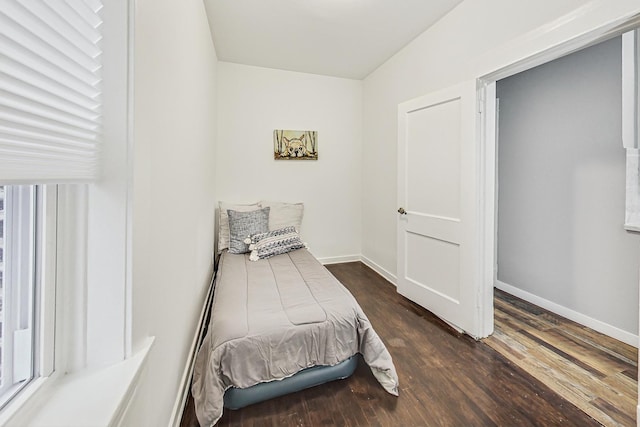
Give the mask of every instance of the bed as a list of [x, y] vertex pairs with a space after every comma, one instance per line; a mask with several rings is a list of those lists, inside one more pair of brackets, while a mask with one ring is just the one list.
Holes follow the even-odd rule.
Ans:
[[223, 250], [216, 279], [211, 318], [208, 330], [196, 358], [192, 387], [197, 418], [202, 426], [212, 426], [221, 418], [224, 407], [234, 408], [338, 378], [343, 378], [353, 373], [359, 353], [383, 388], [393, 395], [398, 395], [398, 378], [390, 355], [357, 302], [346, 288], [304, 247], [253, 262], [249, 253], [233, 254]]

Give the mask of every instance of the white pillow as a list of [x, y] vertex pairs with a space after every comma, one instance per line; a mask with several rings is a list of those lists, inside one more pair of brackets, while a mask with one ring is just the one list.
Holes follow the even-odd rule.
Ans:
[[272, 201], [260, 201], [259, 204], [261, 208], [270, 207], [269, 222], [269, 230], [271, 231], [283, 228], [289, 226], [294, 226], [299, 234], [300, 233], [304, 210], [304, 203], [288, 203]]
[[233, 204], [221, 201], [219, 204], [219, 222], [218, 249], [218, 253], [222, 252], [225, 249], [229, 249], [230, 235], [229, 220], [227, 212], [228, 209], [240, 212], [247, 212], [261, 209], [258, 203], [250, 204]]

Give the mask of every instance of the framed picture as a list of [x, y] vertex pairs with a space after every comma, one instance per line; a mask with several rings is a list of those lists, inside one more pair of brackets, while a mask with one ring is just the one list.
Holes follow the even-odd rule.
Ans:
[[279, 160], [318, 160], [317, 131], [301, 130], [274, 130], [273, 136], [274, 146], [274, 159]]

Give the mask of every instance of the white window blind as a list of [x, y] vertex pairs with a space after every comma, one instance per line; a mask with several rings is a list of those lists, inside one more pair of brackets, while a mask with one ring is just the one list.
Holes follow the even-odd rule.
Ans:
[[102, 6], [100, 0], [0, 0], [0, 183], [89, 182], [98, 177], [101, 134], [101, 19], [99, 13]]

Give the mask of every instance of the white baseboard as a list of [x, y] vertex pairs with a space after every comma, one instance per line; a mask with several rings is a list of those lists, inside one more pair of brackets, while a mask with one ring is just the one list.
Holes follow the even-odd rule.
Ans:
[[179, 427], [180, 425], [187, 399], [195, 362], [195, 358], [199, 344], [202, 340], [205, 327], [205, 320], [211, 307], [211, 300], [213, 295], [214, 283], [216, 273], [214, 272], [210, 282], [205, 301], [202, 307], [199, 319], [198, 327], [194, 336], [185, 368], [183, 372], [178, 393], [171, 416], [169, 426], [172, 427]]
[[363, 263], [380, 275], [395, 286], [397, 287], [397, 276], [393, 274], [365, 256], [363, 254], [360, 258], [361, 262]]
[[390, 272], [368, 258], [363, 255], [348, 255], [346, 256], [330, 257], [320, 258], [317, 259], [324, 265], [343, 263], [360, 261], [380, 275], [395, 286], [397, 286], [397, 279], [395, 275]]
[[496, 280], [495, 287], [508, 293], [560, 315], [568, 319], [581, 324], [601, 333], [635, 347], [638, 348], [638, 335], [622, 330], [618, 328], [553, 302], [527, 292], [506, 283]]
[[395, 286], [397, 286], [397, 280], [396, 276], [376, 263], [372, 261], [363, 255], [351, 255], [347, 256], [335, 257], [318, 258], [319, 261], [324, 265], [343, 263], [360, 261], [361, 262], [373, 270]]
[[345, 255], [347, 256], [330, 257], [318, 258], [319, 261], [324, 265], [344, 263], [360, 261], [361, 257], [360, 255]]

